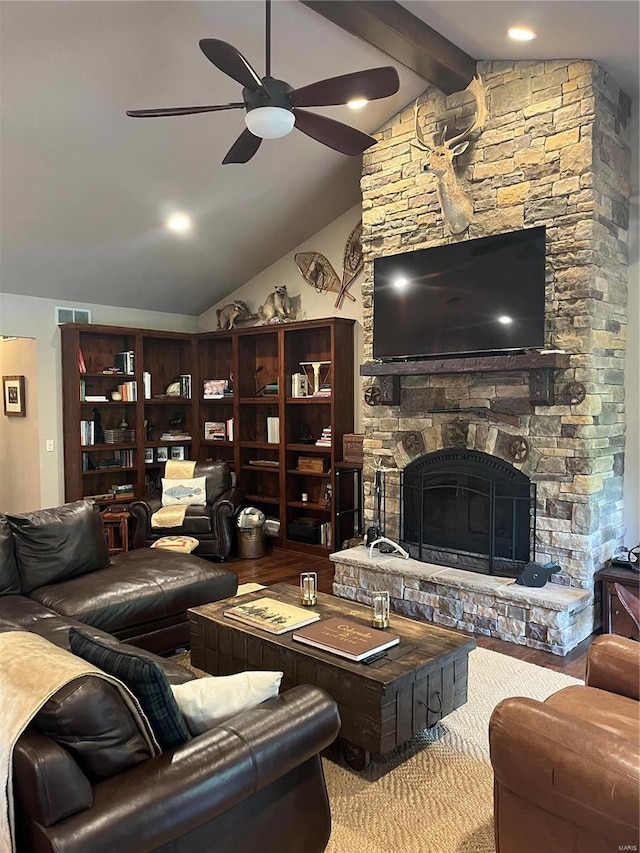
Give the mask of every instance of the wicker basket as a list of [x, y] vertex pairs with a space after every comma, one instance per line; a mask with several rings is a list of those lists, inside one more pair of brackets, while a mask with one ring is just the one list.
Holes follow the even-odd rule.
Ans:
[[238, 556], [243, 559], [253, 559], [263, 556], [264, 552], [264, 524], [258, 527], [250, 528], [238, 528]]

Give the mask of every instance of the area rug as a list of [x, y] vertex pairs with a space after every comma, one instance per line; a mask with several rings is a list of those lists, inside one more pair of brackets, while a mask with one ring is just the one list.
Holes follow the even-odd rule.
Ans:
[[[576, 679], [493, 651], [477, 648], [469, 656], [468, 702], [433, 728], [418, 735], [394, 752], [373, 759], [366, 771], [358, 772], [329, 760], [323, 760], [332, 813], [332, 833], [326, 853], [495, 853], [493, 834], [493, 776], [489, 758], [488, 725], [492, 710], [502, 699], [512, 696], [524, 696], [542, 700], [563, 687], [583, 683]], [[240, 594], [262, 587], [258, 584], [239, 587]], [[187, 654], [180, 663], [189, 664]]]
[[524, 696], [542, 700], [563, 687], [582, 682], [571, 677], [488, 650], [477, 648], [470, 654], [468, 702], [432, 729], [424, 732], [393, 752], [373, 760], [367, 769], [359, 773], [329, 761], [324, 762], [332, 814], [332, 834], [326, 853], [388, 853], [395, 850], [404, 853], [495, 853], [493, 834], [493, 776], [489, 758], [488, 723], [493, 708], [505, 697]]

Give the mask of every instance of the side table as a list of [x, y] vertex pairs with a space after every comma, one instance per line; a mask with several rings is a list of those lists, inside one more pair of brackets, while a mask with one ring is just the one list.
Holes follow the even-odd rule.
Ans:
[[614, 584], [619, 584], [627, 588], [637, 596], [640, 592], [640, 573], [624, 567], [608, 566], [597, 573], [596, 579], [601, 581], [603, 633], [611, 633], [637, 640], [640, 640], [640, 632], [632, 619], [620, 602], [615, 590]]
[[119, 510], [105, 509], [101, 514], [103, 521], [110, 555], [129, 551], [129, 534], [128, 525], [130, 514], [127, 510]]

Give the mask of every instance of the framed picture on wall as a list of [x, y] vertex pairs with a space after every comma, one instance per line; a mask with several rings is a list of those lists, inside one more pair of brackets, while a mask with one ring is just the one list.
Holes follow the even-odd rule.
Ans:
[[3, 376], [3, 392], [4, 414], [7, 416], [13, 416], [22, 417], [26, 416], [25, 393], [25, 378], [22, 374], [17, 376]]

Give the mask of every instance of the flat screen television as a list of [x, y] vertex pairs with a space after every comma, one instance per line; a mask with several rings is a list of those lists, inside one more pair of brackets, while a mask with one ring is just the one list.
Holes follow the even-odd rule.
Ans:
[[532, 228], [374, 259], [373, 354], [375, 359], [387, 360], [488, 353], [539, 348], [544, 346], [545, 271], [545, 226]]

